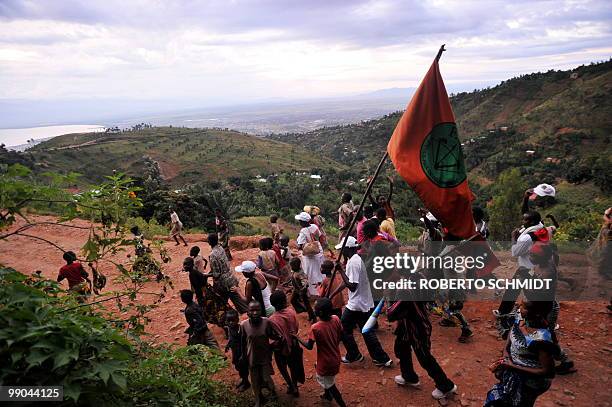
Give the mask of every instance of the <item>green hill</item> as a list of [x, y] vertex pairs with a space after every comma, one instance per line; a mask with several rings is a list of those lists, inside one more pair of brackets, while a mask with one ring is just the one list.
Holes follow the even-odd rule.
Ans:
[[144, 169], [144, 157], [150, 157], [159, 163], [162, 176], [174, 185], [181, 185], [201, 181], [270, 174], [280, 171], [297, 171], [316, 172], [321, 169], [338, 168], [339, 164], [330, 159], [312, 156], [302, 147], [277, 141], [260, 138], [233, 131], [163, 127], [154, 127], [135, 131], [126, 131], [115, 133], [91, 133], [62, 135], [38, 145], [28, 151], [38, 166], [46, 170], [61, 172], [75, 171], [82, 174], [84, 181], [99, 182], [102, 176], [116, 170], [124, 171], [131, 175], [140, 175]]
[[568, 71], [552, 71], [525, 75], [505, 81], [492, 88], [468, 93], [459, 93], [452, 97], [453, 108], [459, 124], [461, 133], [464, 137], [476, 136], [486, 129], [493, 129], [503, 126], [514, 128], [519, 132], [527, 134], [530, 140], [536, 140], [540, 137], [570, 132], [605, 133], [609, 135], [612, 125], [612, 60], [606, 62], [579, 67]]
[[[505, 169], [511, 166], [524, 166], [528, 169], [532, 165], [555, 170], [553, 176], [574, 167], [580, 167], [575, 171], [581, 171], [600, 155], [610, 155], [610, 137], [612, 127], [612, 60], [605, 62], [583, 66], [567, 71], [551, 71], [520, 76], [503, 82], [492, 88], [451, 95], [451, 101], [457, 120], [460, 136], [465, 143], [464, 150], [469, 167], [480, 182], [487, 183]], [[310, 147], [354, 168], [373, 167], [381, 156], [402, 112], [397, 112], [380, 118], [352, 125], [329, 127], [302, 134], [273, 135], [272, 139]], [[535, 150], [533, 155], [527, 156], [525, 150]], [[486, 163], [486, 168], [479, 167]]]

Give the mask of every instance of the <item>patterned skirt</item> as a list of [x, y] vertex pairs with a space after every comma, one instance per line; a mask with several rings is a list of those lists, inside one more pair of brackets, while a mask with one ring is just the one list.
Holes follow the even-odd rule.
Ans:
[[484, 406], [485, 407], [501, 406], [508, 407], [529, 407], [534, 405], [537, 398], [549, 389], [551, 382], [549, 379], [532, 375], [525, 374], [512, 369], [501, 369], [496, 375], [500, 382], [494, 385], [488, 393]]

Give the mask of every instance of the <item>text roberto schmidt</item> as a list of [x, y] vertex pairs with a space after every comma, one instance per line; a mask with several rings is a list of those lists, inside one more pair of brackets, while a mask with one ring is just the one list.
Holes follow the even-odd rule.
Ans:
[[436, 268], [453, 272], [451, 277], [446, 272], [444, 278], [421, 279], [415, 280], [407, 278], [392, 279], [394, 281], [386, 281], [382, 278], [373, 278], [372, 287], [377, 290], [460, 290], [483, 289], [504, 290], [508, 289], [539, 290], [551, 290], [553, 279], [537, 278], [503, 279], [481, 278], [465, 279], [465, 271], [483, 269], [486, 265], [486, 258], [482, 256], [442, 256], [410, 255], [406, 253], [399, 253], [394, 256], [379, 256], [373, 257], [372, 270], [375, 276], [391, 269], [395, 269], [401, 273], [414, 273], [419, 270]]

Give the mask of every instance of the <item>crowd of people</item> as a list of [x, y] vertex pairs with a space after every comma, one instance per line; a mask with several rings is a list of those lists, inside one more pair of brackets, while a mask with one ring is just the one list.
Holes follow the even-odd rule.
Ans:
[[[277, 394], [271, 376], [273, 359], [287, 386], [287, 393], [299, 397], [299, 387], [305, 380], [302, 347], [309, 350], [316, 348], [316, 380], [323, 389], [322, 398], [344, 406], [344, 401], [336, 380], [342, 364], [360, 363], [365, 358], [354, 337], [355, 328], [361, 333], [368, 354], [374, 365], [385, 368], [393, 367], [394, 361], [380, 343], [375, 329], [364, 329], [375, 305], [366, 266], [370, 252], [382, 248], [385, 253], [397, 253], [400, 247], [395, 231], [395, 213], [392, 207], [392, 181], [389, 195], [379, 196], [361, 210], [347, 193], [343, 194], [338, 211], [339, 244], [332, 251], [320, 209], [311, 204], [294, 217], [300, 227], [293, 250], [276, 214], [270, 217], [270, 235], [260, 240], [257, 258], [243, 262], [232, 270], [230, 264], [228, 220], [217, 210], [217, 232], [206, 236], [211, 251], [208, 259], [202, 258], [199, 246], [192, 247], [183, 262], [183, 271], [187, 273], [191, 289], [179, 292], [188, 326], [188, 345], [200, 344], [219, 350], [219, 344], [206, 323], [213, 323], [223, 328], [227, 339], [226, 352], [231, 351], [231, 361], [240, 380], [236, 386], [241, 392], [251, 387], [258, 407]], [[555, 330], [560, 312], [553, 286], [549, 301], [535, 300], [525, 291], [523, 301], [517, 306], [520, 290], [507, 290], [494, 314], [500, 336], [506, 340], [501, 358], [489, 367], [498, 381], [484, 397], [484, 406], [532, 406], [540, 395], [547, 391], [554, 375], [575, 372], [574, 364], [560, 346]], [[474, 334], [462, 312], [466, 296], [460, 295], [436, 301], [416, 297], [386, 304], [387, 320], [396, 324], [393, 354], [399, 362], [400, 372], [395, 378], [397, 385], [419, 388], [420, 381], [413, 364], [412, 354], [435, 383], [433, 399], [449, 398], [458, 392], [457, 385], [449, 378], [432, 353], [430, 313], [440, 313], [440, 326], [461, 326], [460, 343], [469, 342]], [[521, 280], [544, 276], [557, 281], [558, 256], [552, 239], [559, 223], [550, 215], [551, 225], [545, 227], [541, 214], [528, 206], [533, 190], [527, 190], [523, 199], [521, 228], [512, 231], [512, 256], [517, 259], [518, 267], [513, 278]], [[429, 255], [438, 250], [432, 242], [452, 241], [445, 228], [431, 213], [421, 211], [424, 232], [417, 246], [420, 251]], [[81, 288], [88, 276], [73, 254], [67, 253], [57, 281], [67, 278], [71, 289]], [[612, 208], [604, 213], [604, 223], [598, 242], [603, 263], [608, 259]], [[474, 233], [486, 239], [489, 233], [483, 210], [474, 207]], [[187, 243], [181, 233], [182, 225], [176, 213], [171, 211], [172, 237], [178, 245]], [[297, 316], [306, 312], [311, 325], [307, 337], [299, 333]], [[432, 278], [431, 270], [421, 270], [411, 275], [412, 279]], [[241, 289], [236, 273], [244, 277], [245, 283]]]

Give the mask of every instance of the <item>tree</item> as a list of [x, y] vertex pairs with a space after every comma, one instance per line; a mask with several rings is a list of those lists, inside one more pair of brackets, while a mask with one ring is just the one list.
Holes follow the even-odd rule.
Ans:
[[[148, 255], [148, 264], [154, 267], [135, 267], [137, 262], [142, 263], [142, 256], [138, 257], [127, 267], [120, 262], [113, 260], [112, 255], [126, 250], [134, 245], [134, 241], [129, 230], [128, 221], [142, 205], [136, 194], [137, 189], [133, 185], [133, 181], [120, 172], [106, 177], [106, 181], [78, 194], [71, 194], [61, 186], [73, 183], [79, 174], [60, 175], [48, 172], [36, 178], [28, 168], [18, 164], [8, 166], [0, 167], [0, 240], [9, 240], [18, 236], [45, 242], [62, 252], [67, 252], [61, 246], [51, 241], [30, 233], [32, 229], [42, 225], [52, 225], [68, 229], [83, 229], [88, 231], [88, 238], [81, 250], [80, 260], [89, 264], [93, 271], [100, 270], [100, 264], [110, 264], [118, 270], [119, 274], [115, 281], [121, 285], [122, 289], [102, 294], [102, 298], [83, 306], [114, 300], [120, 311], [128, 311], [129, 317], [121, 322], [125, 324], [127, 331], [142, 332], [148, 319], [145, 314], [162, 299], [171, 281], [163, 275], [161, 264]], [[60, 218], [56, 221], [41, 221], [33, 219], [27, 211], [42, 206], [46, 210], [55, 212]], [[155, 279], [160, 285], [160, 292], [143, 292], [145, 284]], [[169, 260], [160, 242], [153, 242], [153, 246], [159, 250], [159, 254], [163, 263]], [[66, 222], [77, 217], [89, 221], [88, 226], [79, 226]], [[143, 304], [136, 301], [137, 297], [144, 294], [153, 296], [150, 302]]]
[[143, 187], [147, 193], [151, 193], [156, 191], [160, 189], [164, 183], [164, 181], [161, 175], [161, 170], [158, 162], [147, 156], [144, 158], [144, 162], [145, 170], [143, 176]]
[[493, 192], [493, 200], [488, 204], [488, 209], [490, 216], [490, 225], [491, 235], [493, 239], [502, 240], [508, 240], [512, 231], [517, 225], [520, 219], [521, 201], [526, 187], [518, 169], [514, 168], [505, 171], [497, 178]]

